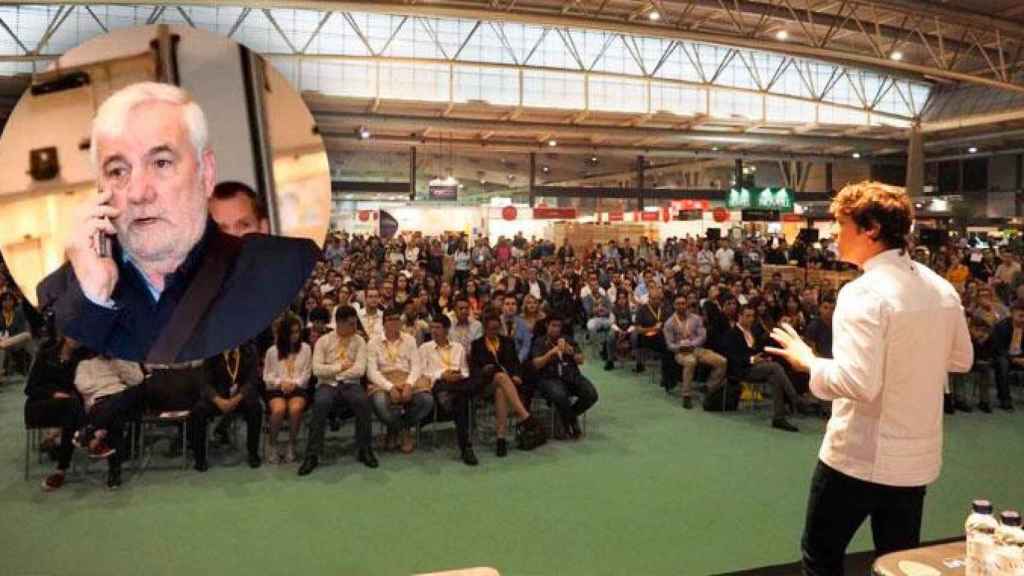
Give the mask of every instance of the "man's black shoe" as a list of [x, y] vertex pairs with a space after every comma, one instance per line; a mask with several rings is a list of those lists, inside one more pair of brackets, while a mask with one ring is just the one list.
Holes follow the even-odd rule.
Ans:
[[478, 459], [473, 450], [472, 446], [467, 446], [461, 450], [461, 458], [464, 463], [469, 466], [477, 466], [479, 463]]
[[193, 468], [197, 471], [203, 473], [201, 472], [206, 472], [209, 468], [208, 461], [205, 459], [201, 459], [195, 461]]
[[645, 369], [644, 365], [637, 363], [634, 369], [635, 374], [636, 373], [642, 373], [646, 370]]
[[692, 398], [688, 396], [684, 396], [686, 397], [683, 397], [683, 405], [684, 409], [692, 409]]
[[305, 476], [311, 473], [318, 465], [318, 457], [314, 455], [311, 455], [306, 457], [302, 464], [298, 470], [298, 476]]
[[113, 490], [119, 488], [122, 484], [121, 473], [120, 469], [108, 470], [107, 480], [106, 484], [109, 489]]
[[377, 468], [380, 464], [371, 448], [363, 448], [358, 451], [357, 460], [361, 462], [369, 468]]
[[604, 365], [604, 370], [606, 371], [610, 371], [614, 369], [615, 367], [614, 362], [610, 360], [607, 360]]
[[261, 459], [258, 454], [253, 453], [248, 456], [248, 463], [249, 467], [255, 469], [261, 467]]
[[944, 396], [944, 414], [951, 415], [955, 413], [955, 407], [951, 395], [948, 394]]
[[1011, 400], [1000, 400], [1000, 406], [1004, 411], [1013, 412], [1014, 408], [1013, 404]]
[[797, 427], [784, 418], [772, 420], [772, 427], [778, 429], [791, 432], [798, 432], [799, 430]]
[[496, 450], [496, 456], [500, 458], [506, 457], [508, 453], [508, 449], [507, 440], [503, 438], [499, 438], [497, 441]]
[[991, 414], [992, 413], [992, 409], [991, 405], [987, 402], [980, 402], [978, 408], [983, 412], [987, 414]]

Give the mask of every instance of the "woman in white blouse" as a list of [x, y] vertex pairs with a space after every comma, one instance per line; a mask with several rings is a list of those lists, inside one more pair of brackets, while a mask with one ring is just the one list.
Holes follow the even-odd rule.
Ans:
[[301, 424], [303, 412], [307, 403], [307, 390], [311, 375], [311, 347], [303, 342], [300, 321], [290, 314], [285, 316], [278, 328], [276, 335], [276, 343], [266, 352], [263, 375], [270, 412], [270, 439], [267, 458], [269, 463], [278, 463], [281, 459], [277, 443], [277, 434], [287, 411], [289, 419], [289, 442], [283, 459], [290, 463], [295, 461], [295, 446]]

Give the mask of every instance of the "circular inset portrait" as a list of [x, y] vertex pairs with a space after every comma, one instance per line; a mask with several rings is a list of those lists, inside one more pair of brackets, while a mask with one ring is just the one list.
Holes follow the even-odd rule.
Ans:
[[19, 288], [44, 314], [52, 314], [57, 330], [97, 354], [152, 364], [177, 364], [211, 357], [257, 337], [292, 302], [317, 264], [330, 219], [330, 174], [323, 142], [301, 97], [265, 59], [226, 38], [188, 27], [161, 25], [114, 31], [67, 52], [44, 73], [37, 74], [9, 117], [0, 142], [0, 244], [6, 264]]

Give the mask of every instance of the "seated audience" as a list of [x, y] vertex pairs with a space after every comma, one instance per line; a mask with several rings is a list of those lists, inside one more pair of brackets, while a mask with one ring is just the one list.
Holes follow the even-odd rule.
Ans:
[[66, 471], [70, 465], [73, 449], [73, 435], [80, 426], [84, 416], [82, 402], [75, 387], [75, 372], [82, 353], [78, 343], [70, 338], [62, 337], [54, 339], [41, 349], [30, 372], [26, 385], [25, 424], [27, 428], [60, 428], [60, 434], [56, 450], [57, 470], [43, 479], [42, 489], [49, 492], [62, 488]]
[[496, 452], [497, 457], [507, 457], [508, 410], [513, 411], [519, 424], [517, 440], [522, 449], [532, 449], [544, 443], [546, 438], [542, 425], [532, 416], [521, 398], [524, 386], [520, 361], [513, 340], [501, 335], [501, 319], [497, 314], [490, 314], [484, 318], [484, 336], [474, 341], [470, 349], [470, 376], [473, 388], [483, 397], [493, 396], [495, 407], [496, 433], [497, 437]]
[[[301, 329], [298, 318], [289, 314], [285, 316], [278, 328], [275, 343], [265, 354], [263, 376], [270, 413], [270, 436], [267, 451], [268, 462], [275, 465], [282, 460], [289, 463], [296, 461], [296, 444], [302, 422], [303, 414], [307, 404], [309, 383], [312, 372], [312, 355], [310, 346], [301, 340]], [[289, 419], [289, 440], [283, 455], [277, 443], [277, 437], [286, 413]]]
[[[206, 360], [206, 365], [209, 372], [209, 386], [194, 409], [197, 413], [196, 417], [206, 420], [218, 415], [223, 415], [225, 420], [240, 413], [246, 421], [246, 443], [249, 467], [256, 468], [260, 466], [259, 445], [262, 427], [263, 407], [260, 398], [260, 387], [259, 356], [255, 344], [250, 342]], [[205, 442], [196, 445], [197, 460], [206, 460]]]
[[400, 440], [401, 451], [408, 454], [415, 450], [415, 438], [410, 429], [417, 427], [433, 409], [432, 383], [423, 377], [415, 338], [400, 332], [401, 314], [397, 309], [393, 308], [384, 313], [384, 336], [370, 339], [367, 361], [367, 374], [371, 404], [376, 415], [388, 427], [387, 448], [394, 449]]
[[711, 367], [711, 373], [706, 383], [709, 390], [717, 389], [721, 385], [726, 373], [726, 358], [709, 349], [703, 347], [706, 340], [706, 334], [701, 316], [691, 311], [691, 301], [685, 296], [681, 295], [674, 298], [675, 313], [664, 323], [663, 334], [668, 352], [674, 356], [675, 360], [682, 368], [682, 395], [684, 408], [691, 409], [694, 392], [693, 387], [694, 372], [698, 364]]
[[312, 370], [318, 382], [313, 405], [313, 414], [309, 429], [309, 436], [304, 460], [298, 471], [299, 476], [309, 475], [319, 464], [319, 459], [322, 454], [326, 425], [329, 415], [336, 406], [343, 405], [353, 413], [356, 423], [357, 459], [370, 468], [378, 468], [378, 461], [372, 449], [371, 410], [370, 402], [362, 383], [367, 364], [367, 346], [364, 339], [357, 333], [358, 313], [350, 306], [342, 306], [335, 311], [335, 329], [321, 337], [315, 344], [313, 355]]
[[578, 369], [585, 359], [572, 341], [571, 335], [562, 333], [563, 325], [561, 318], [557, 316], [550, 316], [545, 321], [544, 336], [539, 338], [533, 343], [531, 355], [532, 367], [537, 379], [537, 385], [542, 395], [554, 404], [558, 412], [567, 435], [574, 440], [581, 438], [582, 432], [578, 418], [593, 406], [598, 400], [598, 394], [592, 383]]
[[419, 349], [422, 373], [432, 384], [436, 407], [451, 417], [455, 422], [458, 445], [462, 461], [469, 466], [476, 466], [479, 462], [473, 450], [469, 433], [470, 425], [469, 407], [475, 393], [472, 384], [466, 352], [459, 343], [449, 341], [448, 332], [451, 326], [451, 321], [446, 315], [440, 315], [431, 322], [431, 341], [422, 344]]

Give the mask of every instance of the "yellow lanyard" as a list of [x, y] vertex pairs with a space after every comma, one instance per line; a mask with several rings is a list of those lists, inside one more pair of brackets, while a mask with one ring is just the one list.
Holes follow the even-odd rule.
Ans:
[[340, 339], [338, 342], [338, 352], [337, 350], [338, 358], [338, 363], [344, 363], [348, 358], [348, 349], [350, 340], [343, 342]]
[[400, 340], [398, 344], [393, 344], [390, 340], [385, 340], [384, 345], [385, 354], [390, 365], [391, 364], [395, 364], [398, 358], [399, 352]]
[[450, 344], [442, 348], [438, 345], [437, 349], [443, 369], [446, 371], [451, 370], [452, 366], [452, 349]]
[[659, 308], [658, 312], [656, 314], [652, 306], [648, 302], [647, 306], [652, 316], [655, 316], [657, 322], [661, 322], [662, 311], [660, 307]]
[[224, 353], [225, 365], [231, 380], [233, 386], [237, 381], [237, 376], [240, 366], [240, 353], [238, 349], [235, 349]]
[[500, 339], [498, 338], [490, 339], [492, 338], [486, 338], [485, 343], [489, 351], [497, 358], [498, 353], [500, 349]]

